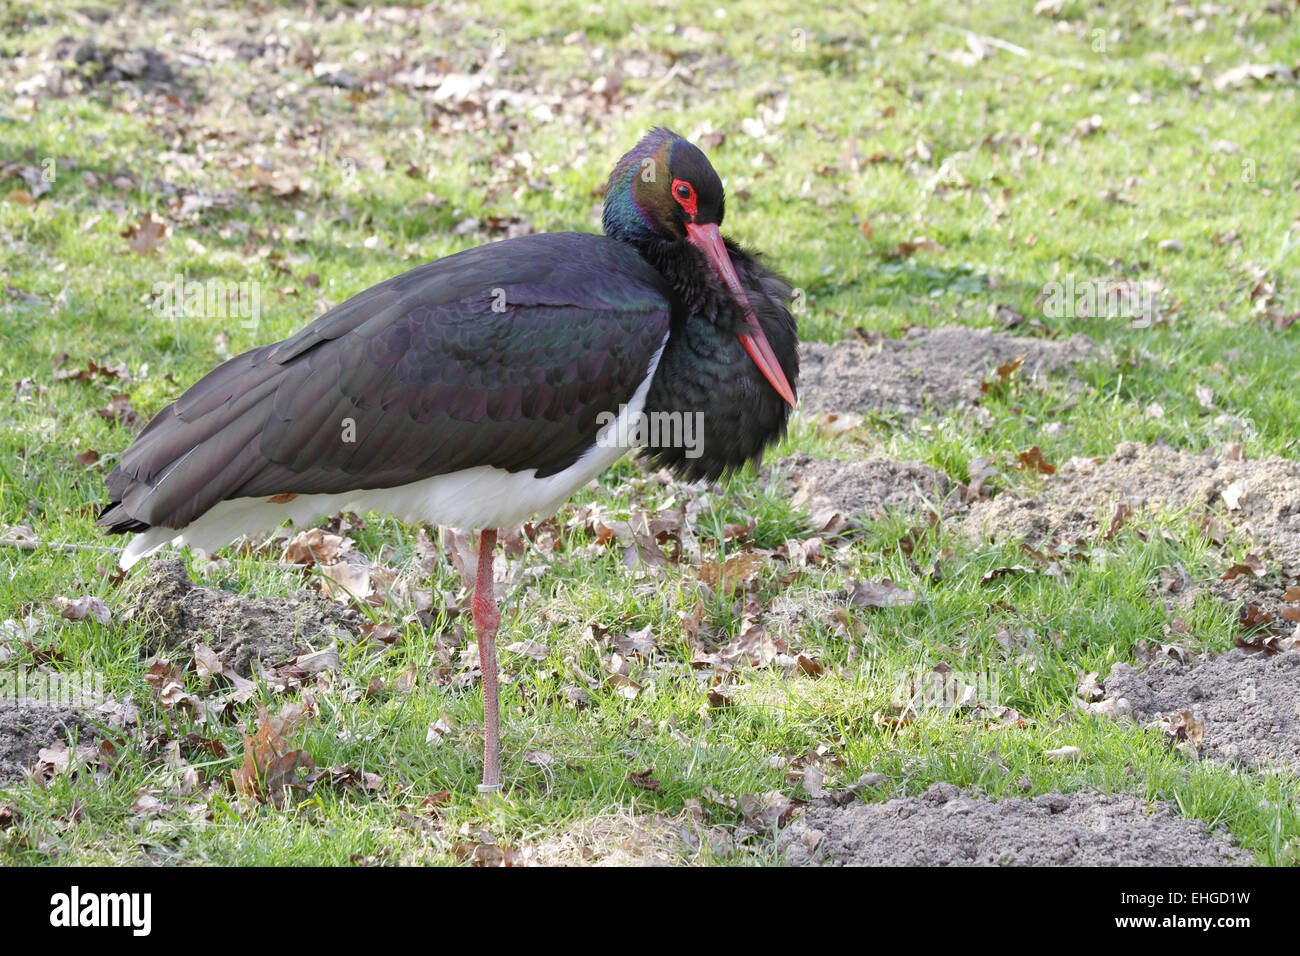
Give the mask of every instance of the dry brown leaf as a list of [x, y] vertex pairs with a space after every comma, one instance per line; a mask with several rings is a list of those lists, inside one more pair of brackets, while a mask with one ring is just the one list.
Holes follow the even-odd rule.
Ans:
[[1004, 385], [1008, 384], [1013, 375], [1020, 369], [1028, 353], [1019, 353], [1010, 360], [1000, 365], [996, 369], [996, 373], [1000, 384]]
[[712, 562], [702, 562], [698, 573], [699, 579], [715, 593], [730, 593], [739, 588], [746, 588], [753, 583], [766, 564], [766, 556], [755, 552], [744, 552], [727, 558], [724, 563]]
[[321, 593], [331, 600], [346, 604], [352, 600], [363, 601], [372, 594], [371, 566], [363, 560], [355, 562], [346, 560], [330, 565], [321, 567], [321, 575], [319, 586]]
[[941, 254], [946, 251], [945, 247], [927, 237], [916, 237], [916, 238], [899, 242], [896, 247], [888, 258], [899, 259], [905, 259], [909, 258], [919, 251], [929, 251]]
[[628, 780], [635, 787], [652, 792], [661, 792], [662, 788], [660, 782], [654, 778], [652, 769], [647, 769], [640, 771], [636, 771], [628, 773]]
[[1220, 580], [1231, 581], [1244, 574], [1251, 574], [1257, 577], [1264, 577], [1267, 572], [1262, 557], [1254, 552], [1245, 556], [1242, 561], [1232, 565], [1221, 574]]
[[306, 789], [307, 781], [299, 775], [315, 768], [314, 760], [304, 751], [290, 748], [288, 738], [316, 715], [315, 701], [305, 692], [303, 703], [285, 705], [278, 716], [273, 716], [259, 704], [259, 726], [254, 736], [244, 735], [244, 758], [241, 766], [234, 771], [232, 781], [236, 792], [262, 803], [269, 801], [278, 806], [282, 806], [285, 790], [289, 788]]
[[145, 214], [137, 224], [130, 226], [120, 234], [127, 239], [130, 249], [140, 255], [152, 254], [164, 243], [171, 234], [172, 230], [170, 225], [150, 212]]
[[63, 597], [56, 598], [60, 608], [60, 616], [66, 619], [74, 621], [82, 621], [91, 619], [103, 625], [110, 623], [111, 615], [108, 607], [100, 598], [90, 595], [85, 595], [72, 601]]
[[134, 430], [145, 424], [143, 418], [133, 406], [130, 401], [130, 395], [125, 393], [116, 393], [111, 395], [108, 403], [105, 407], [94, 410], [96, 414], [102, 418], [117, 425]]
[[1134, 514], [1132, 509], [1126, 502], [1116, 502], [1115, 510], [1106, 531], [1103, 535], [1103, 540], [1112, 540]]
[[310, 566], [314, 564], [331, 565], [339, 561], [341, 557], [352, 549], [353, 540], [345, 536], [331, 533], [319, 528], [314, 528], [298, 533], [287, 547], [284, 560], [290, 563]]
[[1054, 475], [1058, 469], [1046, 460], [1039, 446], [1034, 444], [1029, 450], [1018, 453], [1018, 458], [1024, 468], [1043, 475]]
[[480, 867], [510, 867], [521, 865], [521, 858], [517, 851], [509, 846], [503, 847], [495, 844], [466, 841], [459, 841], [451, 845], [452, 852], [461, 859]]
[[1163, 730], [1168, 736], [1170, 744], [1178, 751], [1194, 756], [1200, 751], [1204, 738], [1204, 724], [1196, 719], [1191, 711], [1183, 710], [1173, 715], [1161, 715], [1157, 718], [1163, 726]]
[[1079, 672], [1076, 690], [1076, 696], [1086, 702], [1100, 701], [1104, 696], [1104, 691], [1098, 680], [1099, 671], [1092, 671], [1087, 673]]
[[818, 677], [823, 673], [824, 669], [823, 665], [810, 656], [804, 653], [799, 653], [796, 657], [796, 665], [799, 671], [805, 675], [811, 677]]
[[505, 645], [504, 650], [538, 661], [546, 660], [550, 652], [546, 644], [529, 639]]

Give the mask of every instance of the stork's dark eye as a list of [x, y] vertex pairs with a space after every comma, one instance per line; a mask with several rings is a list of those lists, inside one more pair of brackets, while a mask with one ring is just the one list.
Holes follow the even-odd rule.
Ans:
[[672, 195], [688, 216], [693, 217], [697, 214], [698, 203], [694, 187], [688, 182], [681, 179], [675, 179], [672, 184]]

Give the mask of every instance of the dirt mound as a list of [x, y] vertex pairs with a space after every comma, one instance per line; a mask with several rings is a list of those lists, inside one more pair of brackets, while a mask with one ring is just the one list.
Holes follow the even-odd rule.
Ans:
[[861, 516], [876, 517], [886, 512], [919, 513], [947, 502], [952, 491], [952, 484], [944, 474], [916, 461], [902, 462], [880, 456], [852, 462], [815, 458], [807, 454], [799, 453], [773, 463], [771, 473], [780, 475], [794, 494], [796, 504], [814, 514], [828, 507], [848, 517]]
[[812, 809], [784, 830], [779, 842], [791, 864], [910, 866], [1040, 866], [1214, 866], [1251, 863], [1251, 854], [1230, 845], [1226, 836], [1210, 834], [1200, 821], [1177, 817], [1164, 804], [1152, 804], [1131, 794], [1076, 793], [1071, 795], [1049, 794], [1028, 801], [1012, 797], [995, 801], [946, 783], [936, 783], [919, 797], [899, 798], [883, 803]]
[[75, 710], [24, 699], [0, 699], [0, 786], [21, 781], [25, 771], [37, 762], [41, 750], [62, 741], [71, 748], [73, 744], [82, 745], [99, 739], [98, 731], [90, 721]]
[[1207, 453], [1195, 454], [1166, 447], [1125, 442], [1107, 459], [1074, 458], [1062, 463], [1055, 475], [1045, 478], [1043, 490], [1022, 499], [1006, 493], [972, 505], [966, 524], [971, 534], [997, 538], [1024, 536], [1034, 542], [1051, 534], [1082, 535], [1096, 529], [1092, 522], [1122, 501], [1134, 510], [1195, 509], [1221, 512], [1229, 524], [1273, 551], [1278, 561], [1300, 568], [1300, 463], [1276, 457], [1258, 460], [1231, 460]]
[[1065, 341], [1016, 337], [983, 329], [947, 326], [934, 329], [913, 328], [902, 339], [885, 339], [873, 347], [853, 339], [832, 344], [808, 343], [801, 349], [799, 390], [801, 409], [806, 412], [878, 412], [907, 419], [919, 415], [928, 408], [941, 411], [975, 403], [980, 397], [980, 385], [996, 368], [1022, 354], [1026, 356], [1018, 374], [1029, 379], [1088, 358], [1097, 349], [1089, 339], [1078, 334]]
[[[1146, 518], [1161, 511], [1189, 510], [1192, 515], [1211, 514], [1224, 529], [1232, 529], [1262, 552], [1261, 564], [1265, 579], [1248, 572], [1228, 581], [1212, 581], [1209, 592], [1226, 601], [1252, 603], [1277, 616], [1287, 580], [1300, 577], [1300, 463], [1276, 457], [1257, 460], [1241, 460], [1126, 442], [1108, 459], [1073, 458], [1061, 464], [1055, 475], [1045, 478], [1042, 489], [1023, 498], [1007, 493], [972, 504], [964, 525], [970, 538], [1011, 539], [1023, 537], [1033, 545], [1053, 535], [1093, 537], [1107, 525], [1119, 503], [1134, 510], [1126, 524], [1141, 528]], [[1176, 603], [1190, 602], [1205, 586], [1183, 588]]]
[[317, 648], [351, 636], [364, 623], [357, 611], [324, 603], [307, 594], [294, 598], [252, 599], [212, 587], [195, 585], [188, 577], [182, 560], [156, 560], [146, 575], [133, 585], [138, 603], [131, 615], [144, 623], [149, 633], [146, 648], [150, 654], [178, 648], [190, 649], [196, 642], [208, 643], [225, 664], [244, 677], [252, 676], [253, 662], [275, 664], [293, 657], [310, 645]]
[[1207, 759], [1256, 767], [1272, 764], [1287, 765], [1293, 772], [1300, 771], [1300, 651], [1293, 650], [1271, 656], [1233, 650], [1212, 658], [1181, 663], [1170, 659], [1158, 660], [1141, 673], [1128, 665], [1116, 662], [1104, 684], [1107, 697], [1129, 699], [1134, 717], [1152, 720], [1189, 711], [1203, 727], [1202, 755]]

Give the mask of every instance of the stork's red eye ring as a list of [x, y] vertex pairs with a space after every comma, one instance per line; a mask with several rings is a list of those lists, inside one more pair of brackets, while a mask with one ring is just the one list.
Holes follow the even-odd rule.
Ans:
[[687, 181], [680, 179], [675, 179], [672, 184], [672, 194], [674, 198], [692, 220], [697, 215], [698, 200], [693, 186]]

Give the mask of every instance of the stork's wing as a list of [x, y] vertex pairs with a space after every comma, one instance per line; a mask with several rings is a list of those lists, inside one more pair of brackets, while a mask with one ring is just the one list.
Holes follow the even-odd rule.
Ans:
[[283, 342], [245, 352], [213, 370], [152, 420], [106, 480], [112, 500], [98, 522], [116, 533], [152, 526], [183, 527], [223, 499], [264, 495], [323, 493], [394, 486], [480, 465], [550, 475], [573, 464], [595, 440], [600, 412], [617, 412], [642, 383], [667, 336], [673, 307], [668, 285], [632, 248], [600, 236], [563, 232], [504, 241], [432, 262], [359, 293]]

